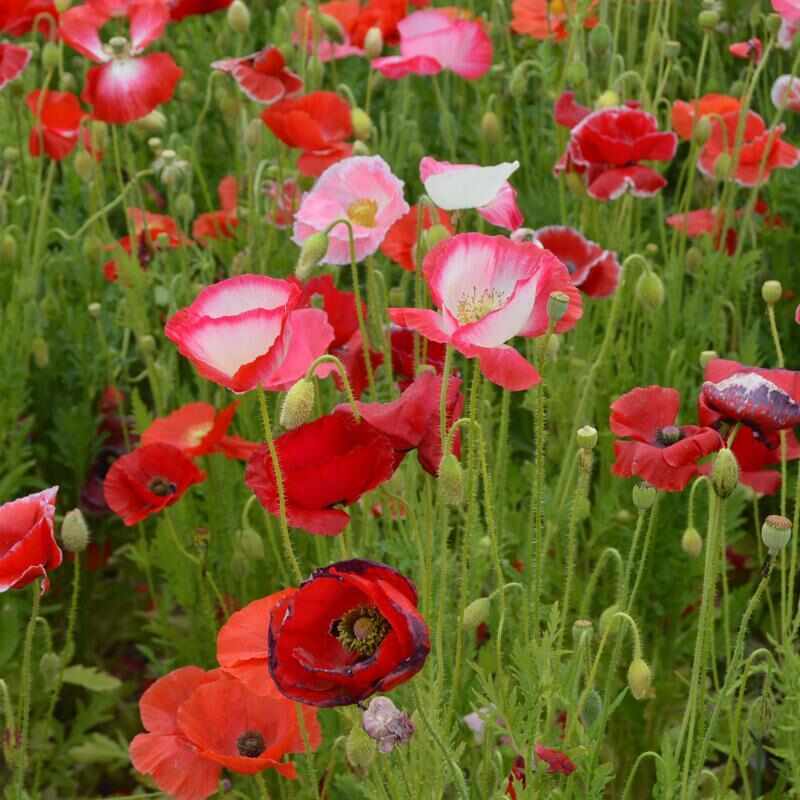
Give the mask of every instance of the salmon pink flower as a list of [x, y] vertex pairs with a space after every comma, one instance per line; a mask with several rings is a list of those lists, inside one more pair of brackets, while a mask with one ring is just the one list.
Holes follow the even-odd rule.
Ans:
[[414, 271], [416, 267], [414, 255], [420, 233], [418, 229], [421, 216], [423, 230], [427, 230], [435, 224], [442, 225], [451, 235], [454, 230], [448, 214], [441, 210], [437, 210], [437, 217], [432, 216], [430, 209], [425, 205], [421, 210], [418, 205], [414, 205], [408, 212], [395, 222], [386, 235], [381, 245], [380, 250], [384, 255], [407, 271]]
[[114, 37], [107, 46], [102, 44], [98, 32], [113, 17], [108, 8], [99, 9], [93, 5], [74, 6], [61, 15], [59, 33], [68, 45], [100, 66], [92, 67], [87, 74], [82, 99], [93, 107], [93, 118], [109, 123], [124, 124], [143, 118], [157, 107], [171, 99], [182, 72], [168, 53], [142, 54], [147, 47], [162, 35], [169, 20], [169, 10], [160, 0], [135, 0], [124, 10], [130, 24], [130, 41], [122, 37]]
[[690, 102], [678, 100], [673, 103], [671, 114], [671, 126], [681, 139], [690, 141], [694, 132], [694, 126], [704, 117], [715, 117], [730, 113], [738, 113], [741, 106], [740, 100], [730, 96], [712, 93]]
[[492, 224], [510, 230], [519, 228], [524, 220], [517, 203], [517, 192], [506, 179], [520, 166], [518, 162], [504, 163], [489, 167], [483, 167], [471, 164], [454, 164], [427, 156], [420, 161], [420, 177], [429, 196], [437, 206], [446, 210], [475, 208], [482, 217]]
[[192, 233], [193, 237], [203, 245], [207, 245], [211, 240], [235, 237], [235, 231], [239, 224], [237, 206], [238, 191], [239, 187], [235, 176], [229, 175], [220, 180], [218, 187], [218, 194], [221, 210], [208, 212], [198, 215], [193, 224]]
[[[403, 183], [391, 171], [387, 163], [379, 156], [354, 156], [331, 166], [322, 174], [310, 192], [306, 194], [295, 216], [293, 241], [300, 246], [310, 235], [323, 231], [340, 218], [351, 222], [356, 261], [360, 261], [377, 251], [391, 226], [410, 209], [403, 197]], [[321, 263], [338, 265], [350, 263], [349, 228], [338, 224], [329, 233], [329, 247]]]
[[385, 692], [407, 681], [422, 668], [430, 649], [428, 628], [417, 607], [417, 593], [412, 583], [397, 571], [383, 564], [356, 559], [336, 563], [315, 571], [311, 577], [272, 611], [269, 632], [269, 668], [278, 689], [290, 699], [312, 706], [329, 707], [358, 703], [376, 692]]
[[[349, 505], [390, 478], [397, 465], [394, 448], [388, 438], [363, 420], [357, 423], [350, 413], [332, 413], [289, 431], [276, 438], [275, 445], [283, 474], [286, 502], [286, 513], [289, 524], [309, 532], [324, 535], [335, 535], [343, 531], [351, 519], [347, 513], [335, 506]], [[277, 517], [280, 511], [274, 472], [268, 449], [264, 445], [248, 461], [244, 480], [267, 511]]]
[[736, 43], [729, 45], [729, 52], [735, 57], [740, 59], [752, 61], [757, 64], [761, 59], [763, 54], [763, 45], [759, 38], [755, 37], [745, 41]]
[[[512, 4], [512, 13], [511, 28], [514, 32], [540, 40], [553, 39], [560, 42], [568, 37], [568, 29], [567, 24], [570, 18], [574, 18], [578, 10], [578, 0], [514, 0]], [[593, 28], [597, 23], [595, 16], [588, 16], [583, 23], [585, 28]], [[596, 0], [592, 0], [592, 6], [596, 5]]]
[[322, 310], [297, 308], [301, 292], [296, 283], [259, 275], [245, 274], [216, 283], [203, 290], [189, 307], [179, 311], [168, 320], [165, 330], [166, 335], [193, 364], [202, 376], [238, 393], [246, 392], [260, 386], [269, 390], [284, 390], [303, 376], [314, 360], [325, 352], [333, 338], [333, 331]]
[[610, 426], [615, 435], [627, 438], [613, 442], [616, 459], [613, 467], [614, 474], [623, 477], [637, 476], [658, 489], [671, 492], [683, 490], [690, 480], [698, 474], [697, 461], [722, 448], [722, 438], [710, 427], [680, 426], [676, 424], [680, 402], [679, 393], [674, 389], [655, 386], [634, 389], [618, 398], [611, 406]]
[[211, 68], [230, 74], [235, 80], [243, 92], [253, 101], [267, 105], [271, 105], [285, 98], [290, 98], [299, 94], [303, 87], [302, 79], [286, 67], [285, 60], [279, 49], [273, 46], [268, 46], [256, 53], [242, 57], [219, 60], [212, 63]]
[[537, 370], [506, 342], [515, 336], [534, 337], [544, 334], [548, 328], [547, 302], [552, 292], [564, 292], [569, 298], [568, 309], [554, 330], [561, 332], [572, 328], [581, 316], [581, 300], [565, 266], [551, 253], [536, 245], [475, 233], [457, 235], [437, 245], [425, 258], [423, 268], [434, 302], [442, 311], [412, 308], [389, 309], [390, 318], [398, 324], [413, 329], [431, 341], [449, 344], [468, 358], [477, 358], [483, 373], [489, 380], [512, 391], [530, 388], [540, 380]]
[[782, 75], [775, 80], [771, 92], [771, 99], [776, 108], [780, 109], [785, 108], [796, 112], [800, 112], [800, 79], [789, 75]]
[[52, 488], [0, 505], [0, 593], [13, 589], [21, 589], [40, 577], [44, 579], [41, 588], [42, 593], [49, 587], [47, 571], [57, 568], [62, 563], [62, 553], [55, 540], [54, 531], [55, 504], [58, 487]]
[[12, 81], [19, 77], [28, 65], [32, 57], [31, 51], [27, 48], [8, 43], [0, 42], [0, 91]]
[[[43, 92], [37, 89], [29, 93], [26, 98], [26, 104], [37, 121], [29, 135], [29, 152], [36, 158], [44, 152], [53, 160], [61, 161], [72, 153], [79, 143], [82, 122], [88, 115], [81, 107], [76, 95], [68, 92], [48, 91]], [[84, 145], [90, 145], [89, 131], [84, 129]]]

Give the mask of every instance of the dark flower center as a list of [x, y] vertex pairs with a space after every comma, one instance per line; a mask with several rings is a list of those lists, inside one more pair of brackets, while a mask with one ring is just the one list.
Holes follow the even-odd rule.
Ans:
[[661, 428], [656, 435], [656, 439], [659, 444], [664, 447], [667, 447], [679, 441], [683, 438], [683, 434], [679, 427], [673, 425]]
[[256, 758], [264, 752], [265, 748], [265, 743], [263, 735], [257, 731], [250, 730], [245, 732], [238, 737], [236, 744], [239, 755], [249, 758]]
[[378, 648], [390, 630], [390, 626], [387, 621], [374, 606], [359, 606], [349, 611], [340, 619], [334, 622], [331, 631], [345, 649], [365, 657], [371, 656]]
[[149, 491], [159, 497], [165, 497], [175, 494], [177, 490], [176, 484], [160, 476], [157, 476], [152, 479], [148, 485]]
[[574, 274], [577, 270], [577, 265], [573, 260], [569, 259], [563, 259], [563, 262], [567, 268], [568, 272], [570, 275]]
[[137, 258], [141, 266], [144, 267], [148, 266], [154, 259], [154, 251], [149, 242], [148, 241], [146, 234], [142, 233], [139, 238], [137, 252]]

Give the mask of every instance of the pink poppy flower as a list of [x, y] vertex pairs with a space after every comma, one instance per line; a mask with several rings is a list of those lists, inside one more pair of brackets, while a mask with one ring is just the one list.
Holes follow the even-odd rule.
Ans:
[[32, 54], [27, 48], [8, 43], [0, 43], [0, 91], [9, 83], [19, 77], [31, 60]]
[[800, 0], [772, 0], [773, 9], [780, 15], [782, 19], [790, 23], [800, 23]]
[[[377, 251], [391, 226], [410, 209], [403, 197], [403, 182], [392, 173], [387, 163], [380, 156], [355, 156], [336, 163], [326, 169], [311, 190], [304, 198], [295, 216], [293, 241], [300, 246], [311, 235], [322, 231], [338, 219], [346, 219], [352, 222], [356, 261], [360, 261]], [[338, 225], [329, 232], [329, 247], [321, 263], [337, 265], [348, 264], [350, 260], [348, 227]]]
[[[114, 37], [107, 46], [99, 39], [99, 30], [112, 18], [111, 5], [99, 9], [93, 5], [75, 6], [61, 15], [59, 30], [61, 37], [68, 45], [100, 66], [92, 67], [87, 74], [82, 99], [93, 107], [93, 117], [109, 123], [124, 124], [143, 118], [157, 107], [171, 99], [182, 72], [168, 53], [157, 53], [141, 56], [145, 48], [162, 35], [169, 20], [169, 9], [159, 0], [138, 0], [130, 3], [124, 11], [130, 23], [130, 41], [122, 37]], [[120, 2], [113, 5], [115, 11], [122, 11], [124, 5]]]
[[745, 60], [749, 60], [757, 63], [761, 60], [763, 53], [763, 44], [759, 38], [755, 37], [748, 40], [735, 43], [729, 46], [729, 51], [734, 57]]
[[781, 25], [778, 32], [777, 41], [778, 46], [787, 50], [793, 46], [794, 40], [800, 30], [800, 17], [792, 22], [782, 17]]
[[789, 75], [782, 75], [776, 79], [771, 90], [771, 99], [777, 109], [785, 108], [795, 112], [800, 112], [800, 79]]
[[596, 297], [606, 297], [615, 291], [619, 283], [621, 269], [616, 253], [603, 249], [598, 245], [582, 236], [577, 230], [563, 226], [548, 226], [534, 232], [535, 240], [552, 253], [566, 266], [573, 283], [586, 295]]
[[193, 364], [202, 376], [238, 393], [246, 392], [260, 386], [269, 390], [282, 390], [288, 388], [304, 375], [311, 363], [326, 351], [334, 335], [324, 312], [317, 309], [297, 308], [301, 293], [299, 287], [291, 282], [259, 275], [247, 274], [221, 281], [205, 288], [188, 308], [180, 310], [167, 321], [165, 334]]
[[512, 391], [530, 388], [540, 380], [537, 370], [506, 342], [516, 336], [536, 337], [545, 333], [548, 327], [547, 303], [552, 292], [563, 292], [570, 298], [567, 312], [554, 328], [559, 333], [573, 327], [582, 314], [580, 294], [571, 282], [567, 269], [553, 254], [534, 244], [511, 241], [504, 237], [467, 233], [457, 235], [441, 243], [428, 253], [424, 261], [423, 270], [434, 301], [441, 311], [412, 308], [389, 309], [390, 318], [399, 325], [413, 329], [431, 341], [449, 344], [468, 358], [477, 358], [484, 375], [491, 381]]
[[411, 74], [431, 75], [447, 69], [467, 79], [481, 78], [491, 67], [493, 55], [492, 44], [481, 22], [457, 17], [442, 9], [433, 9], [415, 12], [399, 22], [397, 26], [400, 36], [400, 55], [379, 58], [372, 60], [372, 66], [388, 79], [399, 79]]
[[420, 161], [420, 177], [428, 194], [436, 205], [445, 210], [475, 208], [480, 216], [492, 224], [510, 230], [515, 230], [523, 224], [524, 219], [517, 203], [517, 192], [506, 179], [519, 167], [519, 162], [509, 162], [489, 167], [470, 164], [454, 164], [427, 156]]
[[271, 45], [260, 51], [244, 57], [218, 60], [211, 64], [211, 68], [230, 74], [236, 81], [240, 88], [251, 100], [269, 106], [287, 97], [295, 97], [302, 91], [303, 83], [300, 77], [286, 67], [285, 60], [279, 49]]

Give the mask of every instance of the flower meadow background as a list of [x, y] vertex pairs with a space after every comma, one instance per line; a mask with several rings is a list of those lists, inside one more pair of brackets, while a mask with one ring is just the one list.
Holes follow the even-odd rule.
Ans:
[[421, 0], [288, 0], [0, 0], [0, 375], [0, 705], [3, 727], [0, 790], [4, 798], [426, 798], [788, 798], [800, 796], [800, 687], [798, 559], [800, 380], [796, 312], [800, 143], [799, 0], [465, 0], [459, 8]]

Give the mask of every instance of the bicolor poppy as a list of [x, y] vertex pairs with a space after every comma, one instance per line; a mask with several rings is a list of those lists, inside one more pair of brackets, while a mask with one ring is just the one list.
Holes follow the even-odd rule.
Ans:
[[0, 42], [0, 91], [12, 81], [19, 77], [28, 65], [32, 57], [31, 51], [24, 47], [8, 43]]
[[22, 37], [29, 33], [33, 28], [38, 17], [40, 19], [37, 30], [50, 38], [54, 38], [59, 18], [59, 14], [52, 0], [4, 0], [0, 9], [0, 32], [13, 37]]
[[787, 109], [796, 112], [800, 112], [800, 78], [794, 77], [790, 75], [781, 75], [775, 81], [770, 93], [771, 99], [776, 108], [781, 109]]
[[380, 247], [381, 253], [407, 271], [414, 271], [416, 267], [415, 260], [416, 247], [421, 234], [418, 227], [421, 220], [423, 231], [437, 224], [443, 226], [449, 233], [453, 233], [454, 229], [449, 216], [445, 211], [437, 209], [437, 217], [433, 216], [429, 207], [414, 205], [410, 210], [394, 223], [387, 233]]
[[244, 93], [253, 101], [267, 105], [271, 105], [285, 98], [292, 98], [302, 91], [303, 83], [300, 77], [286, 67], [285, 60], [280, 50], [273, 46], [268, 46], [257, 52], [243, 57], [218, 60], [211, 64], [211, 68], [230, 74]]
[[235, 231], [239, 224], [238, 215], [238, 195], [239, 189], [238, 182], [235, 176], [229, 175], [221, 179], [217, 188], [220, 210], [205, 212], [197, 216], [193, 224], [192, 231], [193, 238], [203, 245], [207, 245], [211, 240], [235, 237]]
[[[323, 309], [334, 332], [334, 337], [330, 345], [331, 349], [336, 349], [345, 345], [359, 328], [355, 296], [353, 292], [341, 290], [336, 287], [332, 275], [321, 275], [308, 280], [303, 284], [300, 304], [319, 307]], [[367, 304], [362, 300], [361, 305], [364, 318], [367, 317]]]

